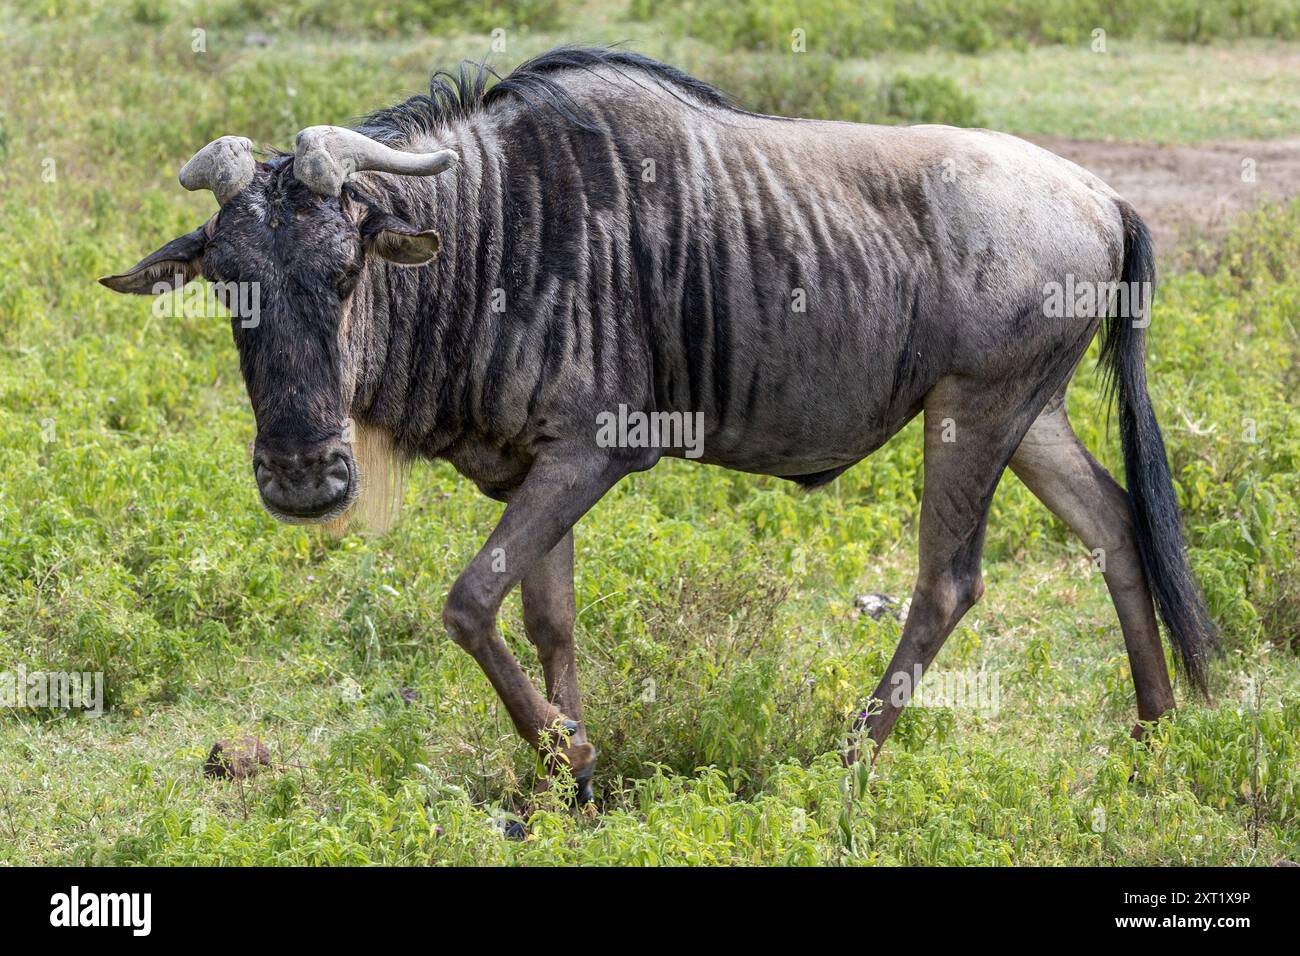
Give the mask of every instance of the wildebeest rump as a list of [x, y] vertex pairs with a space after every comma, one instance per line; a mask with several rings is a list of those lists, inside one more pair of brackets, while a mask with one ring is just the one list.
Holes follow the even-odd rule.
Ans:
[[[879, 744], [952, 628], [983, 591], [979, 560], [991, 497], [1007, 465], [1093, 549], [1100, 549], [1132, 665], [1140, 719], [1153, 720], [1174, 705], [1152, 599], [1193, 682], [1202, 687], [1213, 629], [1189, 571], [1162, 440], [1147, 394], [1144, 367], [1145, 308], [1047, 309], [1044, 291], [1053, 284], [1150, 286], [1154, 268], [1147, 231], [1130, 205], [1080, 167], [1009, 135], [936, 126], [896, 128], [763, 117], [734, 108], [718, 91], [672, 68], [626, 51], [561, 49], [534, 59], [492, 86], [483, 68], [435, 76], [430, 93], [371, 115], [354, 130], [315, 126], [299, 134], [295, 151], [255, 162], [248, 140], [223, 136], [187, 163], [183, 184], [214, 191], [221, 209], [204, 225], [104, 283], [122, 292], [193, 279], [261, 283], [260, 321], [252, 329], [231, 322], [258, 428], [253, 467], [264, 504], [282, 520], [336, 521], [362, 509], [386, 516], [403, 468], [415, 458], [443, 458], [507, 506], [498, 526], [449, 592], [443, 616], [448, 633], [480, 662], [523, 737], [575, 771], [585, 788], [596, 756], [583, 721], [574, 662], [573, 525], [618, 479], [684, 450], [639, 440], [598, 441], [598, 418], [619, 413], [702, 415], [701, 461], [816, 486], [835, 478], [924, 411], [925, 471], [917, 581], [902, 638], [862, 724]], [[1066, 384], [1099, 326], [1104, 329], [1103, 362], [1116, 387], [1129, 492], [1124, 491], [1076, 440], [1063, 409]], [[496, 631], [495, 616], [506, 593], [521, 584], [525, 623], [545, 670], [546, 697], [534, 688]]]

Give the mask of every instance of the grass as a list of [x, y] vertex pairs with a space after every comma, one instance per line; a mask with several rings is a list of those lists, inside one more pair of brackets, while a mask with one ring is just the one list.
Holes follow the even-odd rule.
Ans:
[[844, 72], [868, 84], [898, 72], [925, 72], [948, 79], [974, 98], [988, 127], [1021, 133], [1165, 143], [1194, 143], [1223, 138], [1272, 138], [1297, 134], [1293, 105], [1300, 100], [1300, 46], [1263, 40], [1224, 45], [1186, 46], [1169, 43], [1140, 43], [1111, 39], [1105, 53], [1094, 53], [1088, 44], [995, 50], [977, 56], [950, 52], [892, 53], [849, 64]]
[[1048, 0], [1011, 3], [998, 0], [809, 0], [794, 5], [774, 0], [631, 0], [630, 10], [641, 19], [659, 18], [708, 36], [722, 48], [777, 49], [802, 44], [839, 56], [867, 56], [883, 50], [940, 48], [977, 53], [1008, 46], [1021, 48], [1045, 44], [1071, 44], [1098, 39], [1105, 35], [1195, 43], [1220, 39], [1264, 36], [1291, 39], [1300, 37], [1300, 5], [1294, 0], [1255, 0], [1247, 5], [1236, 0]]
[[[920, 469], [916, 426], [819, 494], [798, 494], [787, 483], [672, 462], [622, 483], [578, 528], [579, 664], [598, 746], [600, 817], [569, 813], [556, 796], [532, 797], [536, 768], [474, 662], [444, 639], [438, 615], [447, 590], [500, 512], [443, 464], [417, 468], [403, 525], [381, 539], [334, 539], [272, 522], [257, 505], [245, 458], [253, 423], [224, 321], [155, 318], [147, 302], [113, 297], [92, 282], [201, 221], [212, 201], [178, 189], [174, 171], [206, 139], [231, 131], [283, 146], [305, 124], [342, 121], [422, 86], [429, 67], [488, 49], [488, 35], [331, 35], [270, 26], [271, 47], [243, 43], [244, 27], [211, 30], [207, 54], [194, 55], [184, 7], [150, 22], [103, 3], [2, 22], [0, 71], [14, 79], [0, 119], [0, 215], [9, 241], [0, 250], [0, 667], [104, 670], [110, 709], [100, 720], [24, 710], [0, 714], [0, 863], [1045, 863], [1265, 863], [1300, 852], [1296, 741], [1300, 718], [1300, 569], [1296, 555], [1300, 428], [1293, 416], [1299, 382], [1300, 206], [1269, 210], [1241, 223], [1208, 271], [1166, 278], [1157, 301], [1149, 372], [1186, 511], [1195, 564], [1225, 638], [1211, 706], [1178, 689], [1182, 708], [1142, 749], [1129, 740], [1134, 695], [1112, 608], [1081, 547], [1009, 476], [997, 495], [986, 564], [987, 594], [944, 648], [940, 669], [997, 676], [998, 710], [909, 708], [873, 774], [840, 768], [835, 748], [898, 639], [898, 622], [858, 615], [852, 599], [867, 589], [901, 597], [910, 590]], [[872, 83], [900, 74], [951, 76], [994, 126], [1040, 132], [1077, 132], [1060, 96], [1097, 120], [1097, 135], [1122, 135], [1149, 112], [1154, 139], [1261, 134], [1289, 87], [1271, 99], [1238, 69], [1255, 58], [1294, 57], [1294, 48], [1253, 44], [1195, 49], [1142, 45], [1110, 62], [1144, 64], [1154, 100], [1135, 105], [1092, 65], [1051, 87], [1076, 52], [1053, 47], [972, 57], [899, 53], [835, 65]], [[505, 63], [564, 39], [637, 38], [636, 47], [697, 69], [721, 63], [743, 82], [764, 72], [750, 53], [722, 53], [599, 6], [573, 15], [585, 31], [512, 32]], [[246, 731], [269, 742], [275, 767], [245, 783], [206, 781], [200, 768], [212, 741]], [[1175, 91], [1208, 74], [1203, 56], [1244, 95], [1240, 115], [1180, 116]], [[1085, 441], [1120, 472], [1094, 376], [1085, 370], [1071, 395], [1072, 414]], [[501, 628], [530, 673], [541, 677], [512, 595]], [[504, 841], [501, 821], [528, 816], [530, 840]], [[810, 83], [791, 106], [832, 101], [824, 84]]]

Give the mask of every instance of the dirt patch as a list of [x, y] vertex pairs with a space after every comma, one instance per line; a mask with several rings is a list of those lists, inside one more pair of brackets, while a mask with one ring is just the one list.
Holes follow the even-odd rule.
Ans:
[[1217, 141], [1201, 145], [1169, 146], [1033, 136], [1026, 138], [1092, 171], [1133, 204], [1152, 229], [1158, 253], [1163, 259], [1186, 251], [1199, 240], [1214, 241], [1221, 237], [1233, 218], [1265, 199], [1286, 200], [1300, 194], [1300, 137], [1274, 140]]

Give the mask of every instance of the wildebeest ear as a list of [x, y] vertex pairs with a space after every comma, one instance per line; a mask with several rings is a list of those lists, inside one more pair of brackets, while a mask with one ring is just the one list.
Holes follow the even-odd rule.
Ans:
[[392, 215], [372, 212], [366, 219], [362, 227], [362, 235], [368, 250], [395, 264], [405, 266], [417, 266], [427, 264], [440, 250], [440, 236], [435, 230], [421, 230]]
[[206, 228], [202, 226], [192, 232], [172, 240], [123, 274], [102, 277], [97, 281], [116, 292], [140, 294], [157, 294], [179, 288], [199, 274], [203, 252], [207, 241]]

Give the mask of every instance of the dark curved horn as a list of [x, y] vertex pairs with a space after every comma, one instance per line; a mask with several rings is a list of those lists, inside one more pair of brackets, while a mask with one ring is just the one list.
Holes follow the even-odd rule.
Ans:
[[255, 167], [251, 141], [245, 137], [223, 136], [206, 145], [191, 158], [180, 171], [179, 180], [182, 186], [188, 190], [208, 189], [212, 191], [220, 204], [224, 205], [252, 181]]
[[302, 130], [296, 137], [294, 172], [297, 178], [320, 196], [338, 196], [345, 180], [355, 173], [368, 170], [418, 176], [432, 176], [449, 168], [456, 160], [456, 153], [448, 148], [429, 153], [402, 152], [380, 143], [352, 129], [329, 126], [314, 126]]

